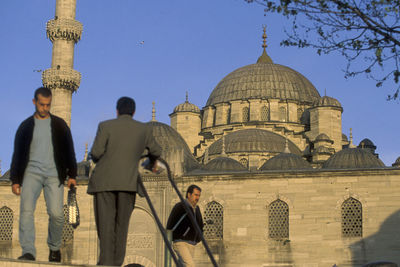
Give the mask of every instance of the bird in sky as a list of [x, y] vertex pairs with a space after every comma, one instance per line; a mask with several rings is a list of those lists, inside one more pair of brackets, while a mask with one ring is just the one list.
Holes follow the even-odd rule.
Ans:
[[144, 43], [144, 41], [139, 42], [140, 45], [143, 45]]
[[33, 72], [42, 72], [42, 70], [40, 69], [37, 69], [33, 70]]

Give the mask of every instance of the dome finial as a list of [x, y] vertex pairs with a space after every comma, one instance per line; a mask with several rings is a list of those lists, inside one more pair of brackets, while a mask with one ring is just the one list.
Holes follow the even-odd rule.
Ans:
[[288, 146], [288, 139], [286, 136], [285, 141], [285, 146], [284, 153], [291, 153]]
[[186, 91], [186, 98], [185, 102], [188, 103], [188, 91]]
[[88, 155], [88, 144], [86, 141], [85, 146], [85, 152], [83, 161], [87, 161]]
[[263, 44], [262, 46], [265, 52], [267, 46], [266, 41], [267, 36], [266, 33], [266, 25], [263, 25], [263, 34], [262, 36], [263, 40]]
[[156, 114], [155, 107], [155, 103], [153, 100], [152, 105], [152, 120], [151, 121], [155, 122], [156, 121], [155, 112]]
[[262, 48], [263, 46], [263, 51], [262, 55], [258, 58], [257, 63], [273, 63], [270, 57], [267, 55], [266, 50], [267, 45], [266, 42], [267, 35], [266, 34], [266, 27], [267, 26], [263, 25], [263, 36], [262, 34], [263, 41]]
[[349, 148], [355, 148], [356, 147], [353, 143], [353, 142], [352, 127], [351, 129], [350, 127], [350, 136], [349, 134], [350, 139]]

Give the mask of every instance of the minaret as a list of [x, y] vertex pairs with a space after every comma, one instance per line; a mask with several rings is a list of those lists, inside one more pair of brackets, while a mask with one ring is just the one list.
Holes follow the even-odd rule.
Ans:
[[82, 24], [75, 19], [76, 9], [76, 0], [56, 0], [56, 5], [55, 18], [48, 21], [46, 29], [47, 37], [53, 44], [51, 68], [46, 70], [42, 73], [42, 81], [44, 86], [52, 90], [53, 95], [52, 100], [51, 112], [56, 115], [62, 118], [70, 125], [71, 121], [71, 111], [72, 93], [76, 91], [80, 85], [81, 75], [79, 72], [73, 69], [74, 51], [74, 45], [80, 40], [82, 32]]

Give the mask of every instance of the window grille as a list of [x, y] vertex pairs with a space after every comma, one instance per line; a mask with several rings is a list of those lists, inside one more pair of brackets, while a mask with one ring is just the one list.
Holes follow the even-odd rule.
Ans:
[[205, 224], [204, 229], [204, 237], [207, 239], [222, 239], [223, 237], [223, 206], [217, 202], [215, 201], [211, 201], [213, 202], [208, 203], [205, 210], [204, 215], [204, 220]]
[[287, 120], [286, 109], [285, 107], [280, 107], [279, 110], [279, 120], [285, 122]]
[[5, 206], [3, 206], [0, 210], [0, 241], [12, 241], [13, 227], [13, 211], [9, 208]]
[[357, 200], [351, 197], [344, 201], [341, 208], [342, 224], [342, 237], [362, 237], [362, 203]]
[[298, 109], [297, 110], [297, 121], [300, 122], [303, 112], [304, 111], [300, 108]]
[[268, 208], [268, 215], [269, 221], [268, 226], [269, 234], [269, 238], [277, 240], [288, 239], [289, 237], [289, 208], [287, 204], [283, 201], [278, 199], [271, 203]]
[[267, 106], [263, 106], [261, 109], [261, 121], [268, 121], [269, 119], [269, 110]]
[[240, 158], [240, 163], [246, 168], [248, 168], [248, 160], [246, 158], [242, 158], [241, 160]]
[[72, 226], [68, 222], [68, 206], [69, 205], [65, 204], [63, 209], [64, 211], [64, 223], [62, 235], [62, 239], [63, 243], [69, 242], [73, 240], [74, 236], [74, 230]]
[[242, 111], [243, 115], [242, 113], [243, 117], [243, 122], [248, 122], [249, 120], [249, 109], [248, 107], [244, 107]]

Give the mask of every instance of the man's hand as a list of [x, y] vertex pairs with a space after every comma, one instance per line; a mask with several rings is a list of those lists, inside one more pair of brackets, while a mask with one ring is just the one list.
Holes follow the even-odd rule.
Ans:
[[21, 192], [21, 188], [20, 184], [13, 184], [12, 187], [12, 191], [15, 195], [19, 196]]
[[76, 187], [76, 179], [69, 178], [67, 183], [67, 187], [70, 188], [71, 188], [71, 185], [75, 185], [73, 186]]

